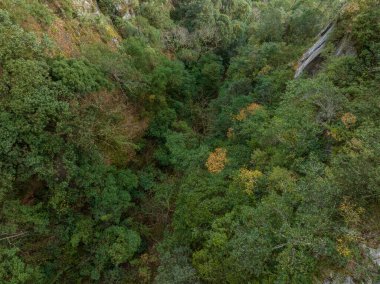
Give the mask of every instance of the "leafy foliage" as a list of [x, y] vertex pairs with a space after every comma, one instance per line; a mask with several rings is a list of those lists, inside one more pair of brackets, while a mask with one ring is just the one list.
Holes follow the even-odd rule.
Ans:
[[[333, 272], [349, 275], [359, 282], [373, 282], [378, 272], [365, 250], [366, 245], [379, 245], [376, 229], [367, 225], [380, 203], [380, 133], [378, 101], [379, 78], [379, 8], [376, 0], [349, 1], [340, 11], [336, 29], [315, 73], [293, 80], [296, 63], [332, 15], [337, 14], [341, 1], [291, 0], [252, 1], [248, 0], [120, 1], [106, 0], [96, 1], [103, 15], [92, 19], [75, 19], [86, 25], [113, 24], [119, 34], [109, 43], [83, 45], [75, 58], [59, 57], [50, 42], [42, 34], [25, 31], [21, 15], [29, 15], [28, 21], [49, 33], [52, 21], [64, 22], [71, 2], [26, 1], [13, 10], [15, 1], [8, 0], [0, 4], [0, 74], [0, 276], [6, 283], [153, 283], [303, 283], [322, 282]], [[345, 41], [353, 52], [337, 57], [336, 48]], [[138, 126], [125, 123], [129, 115], [145, 122]]]

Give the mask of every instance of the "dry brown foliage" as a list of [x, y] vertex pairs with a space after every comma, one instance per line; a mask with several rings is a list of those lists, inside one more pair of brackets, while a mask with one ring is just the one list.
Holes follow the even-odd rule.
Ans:
[[347, 128], [349, 128], [355, 125], [357, 121], [357, 120], [356, 116], [351, 113], [347, 112], [349, 113], [345, 113], [341, 118], [341, 120], [346, 127]]
[[221, 172], [224, 168], [227, 161], [227, 150], [223, 148], [216, 148], [215, 151], [210, 154], [206, 162], [206, 166], [209, 172], [212, 173], [217, 173]]
[[97, 120], [94, 124], [90, 125], [92, 132], [96, 134], [98, 144], [100, 144], [107, 162], [112, 164], [120, 162], [119, 160], [125, 162], [133, 158], [135, 154], [135, 151], [133, 147], [133, 141], [141, 137], [144, 133], [148, 126], [148, 120], [139, 116], [137, 108], [133, 105], [126, 102], [125, 98], [118, 92], [112, 92], [103, 91], [87, 95], [81, 102], [81, 109], [84, 111], [89, 108], [95, 108], [98, 112], [98, 116]]
[[256, 103], [251, 103], [251, 104], [241, 110], [240, 110], [239, 114], [234, 117], [236, 121], [244, 121], [247, 117], [249, 115], [253, 114], [258, 110], [262, 108], [262, 106]]

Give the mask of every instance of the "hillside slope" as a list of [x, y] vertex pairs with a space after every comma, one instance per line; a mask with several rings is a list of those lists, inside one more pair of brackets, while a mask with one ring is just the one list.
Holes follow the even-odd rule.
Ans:
[[2, 0], [0, 6], [0, 283], [375, 283], [380, 280], [380, 166], [380, 103], [380, 6], [378, 0], [343, 1], [301, 0], [62, 0]]

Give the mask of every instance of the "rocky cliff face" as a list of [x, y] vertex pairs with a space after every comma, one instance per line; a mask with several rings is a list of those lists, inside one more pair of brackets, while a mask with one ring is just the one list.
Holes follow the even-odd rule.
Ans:
[[[113, 17], [118, 18], [118, 22], [123, 21], [132, 21], [136, 15], [136, 11], [140, 4], [139, 0], [114, 0], [110, 1], [90, 0], [39, 0], [21, 1], [15, 7], [15, 0], [2, 0], [0, 3], [0, 8], [9, 12], [11, 16], [20, 26], [42, 38], [46, 35], [55, 44], [54, 54], [59, 54], [67, 57], [78, 56], [81, 52], [81, 46], [95, 44], [105, 44], [112, 48], [116, 48], [121, 40], [118, 28], [115, 26]], [[102, 3], [110, 9], [103, 10]]]
[[73, 6], [76, 10], [77, 14], [82, 16], [93, 15], [100, 15], [100, 11], [97, 2], [94, 0], [73, 0]]
[[[96, 0], [72, 0], [73, 6], [77, 14], [81, 16], [100, 16], [101, 12], [98, 4]], [[135, 7], [137, 7], [139, 3], [137, 0], [115, 0], [114, 3], [114, 7], [118, 14], [125, 20], [129, 20], [135, 17]]]
[[129, 20], [135, 17], [135, 13], [134, 8], [138, 5], [138, 1], [128, 0], [122, 0], [117, 3], [116, 2], [115, 7], [120, 16], [125, 20]]
[[[338, 18], [331, 21], [320, 33], [316, 38], [315, 42], [310, 49], [306, 51], [298, 63], [294, 78], [300, 77], [304, 73], [308, 73], [312, 75], [318, 72], [324, 60], [322, 54], [326, 47], [332, 40], [334, 32], [339, 26], [339, 18]], [[342, 36], [334, 40], [334, 46], [335, 52], [332, 54], [335, 56], [356, 56], [356, 51], [353, 44], [351, 40], [351, 36], [348, 31]], [[343, 11], [345, 8], [342, 8]]]
[[316, 69], [316, 67], [320, 61], [319, 58], [326, 45], [330, 38], [331, 33], [332, 33], [336, 26], [336, 22], [332, 22], [327, 25], [327, 27], [323, 29], [321, 33], [318, 35], [317, 40], [313, 46], [305, 53], [301, 59], [298, 64], [298, 67], [295, 74], [295, 78], [298, 78], [305, 70], [309, 70]]

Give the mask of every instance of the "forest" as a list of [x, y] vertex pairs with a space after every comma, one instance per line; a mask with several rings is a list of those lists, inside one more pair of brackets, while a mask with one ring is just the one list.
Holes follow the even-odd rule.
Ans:
[[0, 284], [39, 283], [136, 283], [172, 284], [311, 283], [330, 284], [379, 283], [380, 277], [380, 0], [0, 0]]

